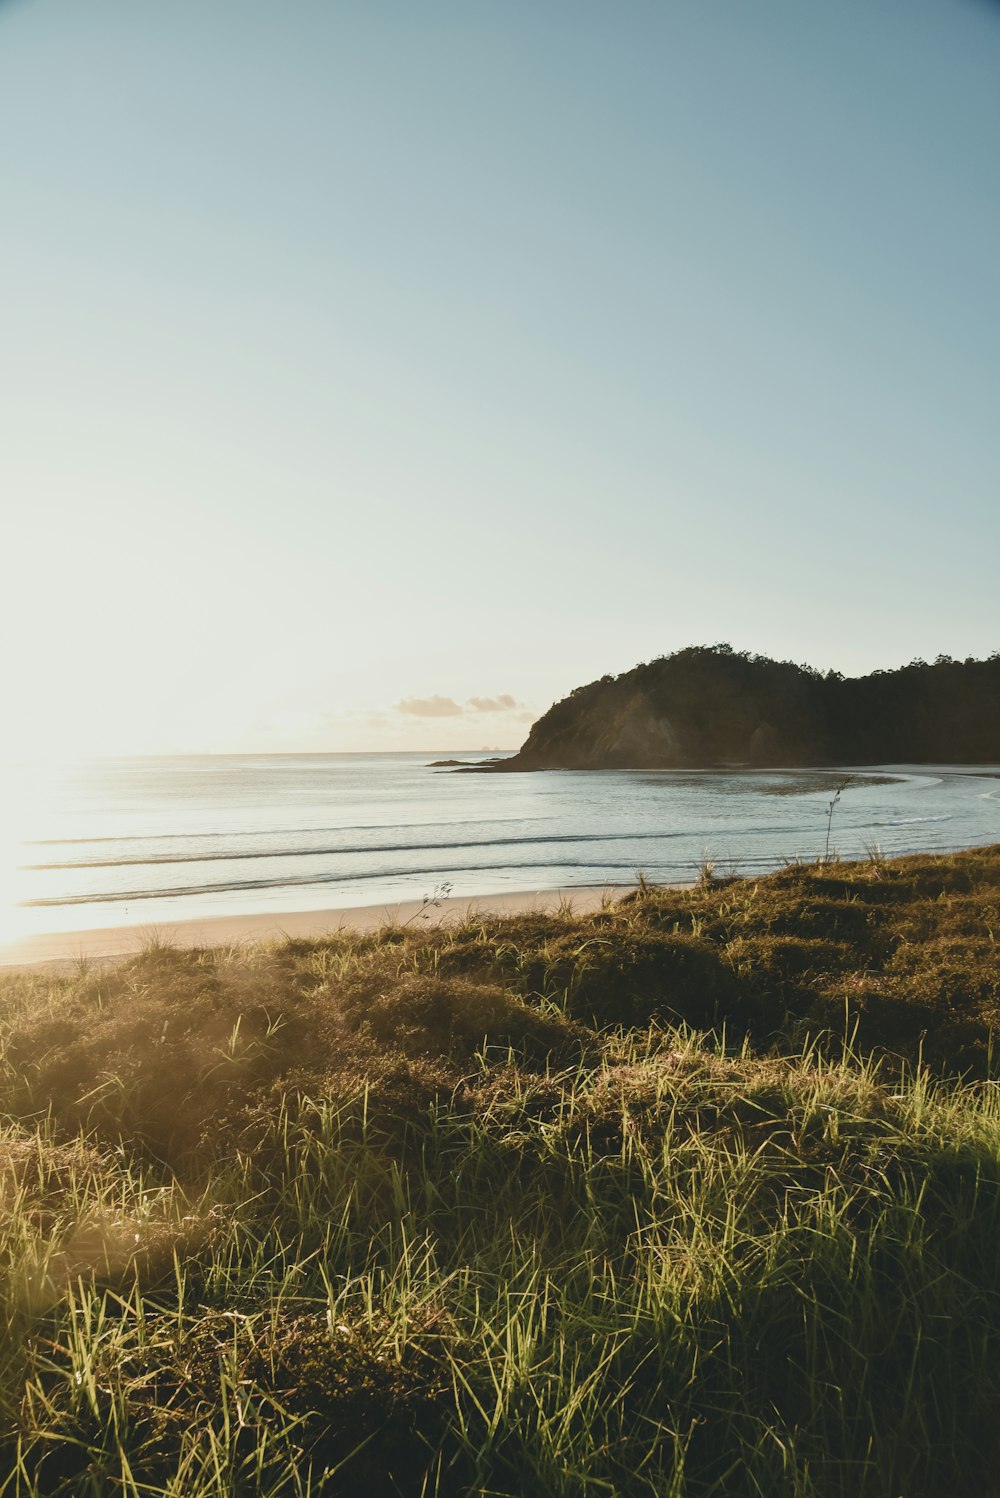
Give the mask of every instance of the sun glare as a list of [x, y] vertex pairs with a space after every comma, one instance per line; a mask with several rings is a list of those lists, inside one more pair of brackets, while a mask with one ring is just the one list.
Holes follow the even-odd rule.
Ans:
[[30, 818], [29, 806], [34, 800], [29, 782], [34, 778], [22, 765], [9, 764], [0, 766], [0, 947], [15, 940], [26, 932], [26, 912], [20, 902], [20, 888], [19, 869], [24, 860], [23, 841]]

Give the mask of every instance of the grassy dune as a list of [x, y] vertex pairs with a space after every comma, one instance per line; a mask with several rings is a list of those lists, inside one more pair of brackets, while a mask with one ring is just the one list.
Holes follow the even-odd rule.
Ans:
[[990, 1049], [1000, 1014], [1000, 848], [944, 857], [792, 868], [760, 881], [709, 881], [690, 891], [647, 889], [593, 915], [522, 916], [239, 949], [189, 951], [153, 946], [120, 967], [63, 978], [20, 973], [0, 982], [0, 1175], [4, 1330], [0, 1368], [0, 1494], [354, 1495], [821, 1495], [909, 1498], [1000, 1493], [1000, 1098]]

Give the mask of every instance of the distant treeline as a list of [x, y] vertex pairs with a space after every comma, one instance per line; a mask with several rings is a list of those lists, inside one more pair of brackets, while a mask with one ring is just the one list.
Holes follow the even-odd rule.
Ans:
[[1000, 761], [1000, 651], [985, 659], [955, 660], [946, 656], [856, 678], [752, 654], [721, 644], [690, 647], [574, 689], [536, 722], [518, 756], [504, 762], [503, 769], [651, 767], [693, 767], [724, 764], [781, 765], [912, 762], [972, 763]]

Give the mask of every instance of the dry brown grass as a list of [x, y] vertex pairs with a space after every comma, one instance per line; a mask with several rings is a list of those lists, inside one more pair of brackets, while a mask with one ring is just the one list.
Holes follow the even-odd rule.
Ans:
[[85, 1128], [108, 1140], [142, 1140], [151, 1155], [174, 1162], [196, 1155], [206, 1130], [284, 1078], [308, 1087], [364, 1075], [400, 1076], [404, 1063], [425, 1062], [423, 1096], [459, 1081], [482, 1046], [514, 1050], [526, 1068], [562, 1065], [586, 1051], [600, 1027], [682, 1023], [748, 1040], [759, 1052], [816, 1034], [950, 1070], [985, 1075], [1000, 1014], [1000, 850], [991, 848], [945, 857], [794, 867], [760, 880], [737, 879], [683, 890], [647, 888], [600, 912], [474, 919], [433, 930], [389, 927], [379, 933], [214, 952], [156, 946], [114, 969], [68, 978], [8, 977], [0, 1093], [9, 1112], [22, 1117], [51, 1111], [65, 1129]]

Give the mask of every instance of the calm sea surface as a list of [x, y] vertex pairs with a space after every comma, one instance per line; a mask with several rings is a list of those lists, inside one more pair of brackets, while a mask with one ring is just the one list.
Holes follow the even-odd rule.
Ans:
[[[457, 774], [429, 768], [427, 754], [247, 756], [119, 759], [38, 770], [20, 778], [7, 824], [0, 885], [4, 910], [0, 940], [34, 933], [227, 915], [395, 903], [425, 896], [446, 881], [457, 896], [631, 882], [639, 870], [656, 881], [690, 880], [703, 859], [749, 874], [824, 852], [828, 804], [842, 772], [552, 772], [510, 775]], [[843, 794], [833, 816], [831, 850], [855, 858], [877, 843], [885, 854], [947, 850], [1000, 840], [1000, 766], [866, 769]], [[454, 755], [469, 763], [482, 755]]]

